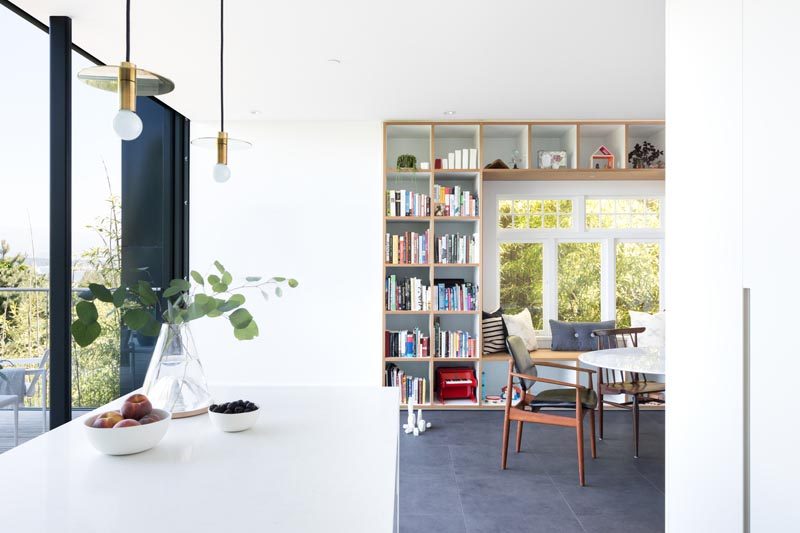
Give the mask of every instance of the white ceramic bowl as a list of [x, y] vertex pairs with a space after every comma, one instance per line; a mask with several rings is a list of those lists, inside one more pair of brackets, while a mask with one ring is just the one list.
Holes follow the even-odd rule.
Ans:
[[237, 432], [246, 430], [253, 426], [257, 421], [261, 409], [260, 408], [253, 411], [235, 414], [228, 414], [216, 413], [209, 410], [208, 413], [212, 423], [219, 429], [225, 432]]
[[110, 455], [126, 455], [138, 453], [152, 448], [161, 441], [168, 429], [171, 417], [170, 412], [159, 409], [152, 410], [163, 418], [157, 422], [137, 426], [118, 428], [95, 428], [90, 426], [99, 414], [89, 417], [84, 423], [87, 436], [93, 446], [102, 453]]

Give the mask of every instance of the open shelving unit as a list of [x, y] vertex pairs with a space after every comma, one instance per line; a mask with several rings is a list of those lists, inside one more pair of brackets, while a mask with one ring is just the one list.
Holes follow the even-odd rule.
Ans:
[[[462, 279], [473, 283], [478, 287], [476, 309], [469, 311], [389, 311], [383, 302], [383, 332], [418, 329], [430, 338], [429, 353], [424, 357], [393, 357], [386, 354], [384, 333], [381, 339], [382, 371], [381, 380], [385, 385], [387, 365], [395, 365], [408, 375], [426, 379], [426, 402], [421, 406], [436, 409], [502, 409], [504, 405], [482, 400], [485, 383], [492, 383], [492, 391], [506, 379], [508, 356], [504, 354], [482, 355], [481, 322], [483, 272], [482, 223], [483, 181], [550, 181], [665, 180], [665, 168], [627, 169], [627, 154], [635, 144], [646, 140], [664, 149], [664, 122], [655, 120], [557, 121], [389, 121], [384, 123], [384, 174], [384, 234], [397, 235], [412, 231], [419, 233], [429, 232], [427, 253], [429, 260], [423, 264], [392, 264], [384, 261], [384, 285], [388, 276], [420, 278], [425, 285], [433, 286], [436, 279]], [[437, 367], [471, 367], [478, 381], [476, 401], [439, 401], [434, 381]], [[434, 204], [434, 185], [458, 186], [477, 194], [478, 210], [475, 216], [436, 216]], [[436, 264], [434, 245], [437, 236], [453, 233], [476, 236], [479, 262]], [[468, 332], [476, 341], [475, 357], [435, 357], [433, 335], [437, 321], [443, 330]], [[430, 213], [423, 216], [390, 216], [386, 213], [389, 190], [405, 190], [427, 195], [431, 200]], [[436, 168], [435, 159], [447, 159], [448, 153], [465, 149], [477, 149], [477, 168]], [[601, 144], [607, 146], [615, 156], [614, 169], [595, 169], [590, 164], [591, 155]], [[563, 168], [540, 168], [539, 151], [564, 151], [568, 157]], [[418, 161], [417, 170], [396, 169], [397, 156], [411, 153]], [[542, 359], [565, 362], [574, 361], [574, 354], [552, 353], [540, 355]], [[488, 169], [484, 167], [496, 159], [502, 159], [510, 169]], [[420, 163], [427, 163], [428, 169], [420, 169]]]

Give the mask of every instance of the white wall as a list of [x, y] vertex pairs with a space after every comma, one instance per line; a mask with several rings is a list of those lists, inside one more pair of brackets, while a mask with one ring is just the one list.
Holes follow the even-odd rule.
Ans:
[[741, 1], [719, 0], [667, 0], [667, 54], [666, 145], [670, 155], [666, 171], [667, 240], [669, 244], [666, 287], [670, 323], [667, 341], [667, 377], [670, 403], [666, 412], [666, 525], [669, 533], [742, 531], [743, 520], [742, 369], [742, 253], [741, 230], [742, 181], [741, 154], [742, 145], [741, 98], [742, 22]]
[[[248, 151], [231, 151], [228, 158], [233, 177], [225, 185], [214, 182], [210, 174], [217, 152], [192, 146], [191, 154], [190, 251], [191, 267], [205, 274], [217, 258], [235, 275], [294, 276], [301, 285], [265, 302], [259, 294], [247, 294], [249, 308], [259, 324], [260, 336], [254, 340], [239, 342], [233, 337], [230, 325], [221, 319], [203, 319], [192, 329], [210, 381], [282, 384], [377, 384], [380, 374], [381, 287], [377, 280], [381, 279], [382, 153], [382, 130], [379, 122], [243, 122], [225, 124], [231, 136], [252, 141], [255, 147]], [[216, 135], [217, 124], [192, 123], [192, 138]]]

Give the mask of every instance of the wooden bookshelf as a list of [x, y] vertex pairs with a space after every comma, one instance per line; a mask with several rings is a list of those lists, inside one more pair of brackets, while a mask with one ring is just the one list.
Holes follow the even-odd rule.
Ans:
[[[385, 368], [390, 362], [405, 370], [409, 376], [426, 378], [426, 408], [447, 410], [502, 409], [503, 405], [482, 400], [483, 371], [506, 372], [509, 355], [505, 353], [482, 355], [481, 321], [483, 274], [483, 181], [514, 182], [640, 180], [665, 180], [665, 168], [628, 168], [627, 155], [635, 143], [648, 140], [663, 149], [664, 122], [656, 120], [530, 120], [486, 121], [453, 120], [449, 121], [386, 121], [383, 126], [383, 170], [384, 233], [400, 233], [413, 226], [415, 232], [429, 231], [428, 254], [429, 262], [424, 264], [395, 264], [384, 262], [384, 284], [389, 273], [402, 276], [404, 272], [427, 275], [426, 284], [431, 287], [437, 276], [444, 278], [452, 271], [477, 285], [477, 309], [473, 311], [387, 311], [383, 301], [383, 331], [419, 328], [430, 340], [430, 354], [426, 357], [386, 357], [383, 332], [381, 338], [382, 365], [380, 382], [385, 384]], [[403, 189], [425, 194], [432, 199], [435, 184], [451, 186], [457, 184], [477, 194], [478, 212], [476, 216], [435, 216], [432, 203], [430, 216], [388, 216], [386, 208], [387, 191]], [[434, 385], [435, 371], [440, 366], [471, 366], [478, 380], [477, 402], [439, 403]], [[437, 231], [444, 233], [477, 234], [480, 261], [476, 263], [435, 263], [434, 248]], [[476, 357], [434, 357], [434, 321], [441, 320], [442, 330], [466, 330], [477, 341]], [[464, 148], [476, 148], [479, 168], [451, 169], [435, 169], [435, 159], [447, 156], [448, 152]], [[600, 144], [607, 145], [615, 156], [615, 167], [611, 169], [592, 168], [590, 156]], [[539, 168], [539, 150], [567, 152], [567, 164], [563, 169]], [[577, 354], [573, 352], [554, 352], [541, 349], [531, 353], [533, 359], [577, 364]], [[397, 156], [405, 153], [415, 154], [418, 163], [428, 162], [429, 169], [395, 169]], [[518, 168], [488, 169], [483, 167], [498, 157], [505, 160], [512, 151], [518, 155]]]

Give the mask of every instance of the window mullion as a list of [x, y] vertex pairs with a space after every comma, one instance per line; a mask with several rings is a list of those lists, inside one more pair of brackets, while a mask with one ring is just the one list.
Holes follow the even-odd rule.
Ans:
[[543, 326], [544, 330], [547, 335], [551, 335], [549, 321], [551, 319], [558, 320], [557, 286], [558, 288], [557, 271], [557, 241], [554, 239], [546, 239], [543, 243], [543, 259], [544, 263], [543, 268]]
[[611, 237], [603, 240], [602, 245], [601, 272], [601, 314], [602, 320], [614, 320], [616, 317], [616, 256], [615, 252], [616, 244], [616, 239]]

